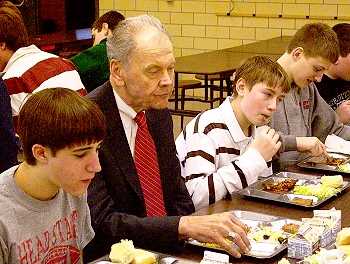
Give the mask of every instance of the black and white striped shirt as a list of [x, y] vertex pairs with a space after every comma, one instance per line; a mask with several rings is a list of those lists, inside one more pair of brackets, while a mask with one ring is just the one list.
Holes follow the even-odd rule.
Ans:
[[256, 181], [259, 176], [267, 176], [272, 174], [272, 170], [270, 162], [266, 163], [262, 156], [256, 149], [249, 147], [255, 133], [255, 127], [253, 126], [252, 133], [252, 137], [245, 136], [236, 118], [231, 105], [232, 98], [228, 97], [218, 108], [214, 109], [208, 110], [200, 114], [190, 122], [176, 140], [176, 146], [179, 159], [181, 163], [181, 171], [182, 175], [185, 179], [187, 187], [197, 210], [224, 198], [227, 194], [246, 187]]

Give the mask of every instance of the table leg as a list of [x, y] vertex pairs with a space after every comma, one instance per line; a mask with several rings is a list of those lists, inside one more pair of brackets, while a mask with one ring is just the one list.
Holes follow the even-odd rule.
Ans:
[[174, 87], [175, 91], [174, 96], [175, 97], [174, 100], [174, 107], [175, 111], [178, 110], [178, 74], [179, 73], [175, 72], [175, 80]]

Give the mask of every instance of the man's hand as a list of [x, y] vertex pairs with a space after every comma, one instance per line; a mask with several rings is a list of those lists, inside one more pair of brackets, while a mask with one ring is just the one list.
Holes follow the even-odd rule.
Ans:
[[308, 153], [313, 156], [327, 155], [326, 148], [324, 144], [316, 137], [298, 137], [296, 138], [297, 146], [297, 150], [300, 152], [304, 152]]
[[258, 128], [257, 127], [255, 137], [250, 146], [254, 148], [261, 154], [265, 161], [270, 161], [272, 158], [276, 153], [281, 146], [281, 142], [277, 140], [279, 140], [279, 134], [273, 129], [267, 126], [263, 126]]
[[230, 213], [224, 213], [220, 214], [216, 214], [203, 216], [182, 216], [179, 223], [179, 238], [184, 239], [192, 238], [202, 242], [208, 242], [217, 244], [233, 256], [238, 258], [242, 256], [240, 252], [248, 253], [250, 250], [250, 244], [246, 234], [248, 228]]
[[345, 124], [349, 124], [350, 122], [350, 100], [347, 100], [343, 102], [337, 107], [336, 112], [341, 122]]

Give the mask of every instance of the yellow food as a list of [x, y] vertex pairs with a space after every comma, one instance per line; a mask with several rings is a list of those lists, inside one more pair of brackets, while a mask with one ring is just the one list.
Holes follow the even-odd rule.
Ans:
[[152, 264], [156, 262], [156, 258], [155, 254], [152, 253], [148, 251], [140, 249], [135, 249], [134, 253], [135, 253], [133, 262], [131, 263], [136, 264]]
[[130, 240], [121, 240], [120, 242], [113, 245], [112, 244], [111, 251], [109, 256], [110, 260], [114, 263], [125, 264], [151, 264], [156, 263], [156, 258], [155, 254], [152, 253], [145, 250], [139, 249], [135, 249], [132, 241]]
[[350, 256], [350, 245], [341, 245], [336, 247], [341, 250], [345, 255]]
[[134, 246], [132, 241], [130, 240], [121, 240], [121, 242], [112, 245], [110, 254], [109, 255], [110, 260], [114, 263], [127, 264], [131, 263], [133, 261], [134, 257]]
[[336, 243], [337, 246], [346, 245], [350, 245], [350, 227], [346, 228], [344, 228], [337, 234]]
[[343, 177], [340, 175], [335, 175], [333, 176], [325, 176], [321, 177], [321, 182], [322, 184], [330, 187], [337, 188], [341, 187], [343, 184]]

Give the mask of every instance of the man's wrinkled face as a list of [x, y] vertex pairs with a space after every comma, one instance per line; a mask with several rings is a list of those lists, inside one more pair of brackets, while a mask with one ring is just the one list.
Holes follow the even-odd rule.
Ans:
[[128, 64], [120, 64], [120, 77], [123, 81], [121, 88], [124, 95], [124, 100], [137, 112], [148, 109], [165, 109], [168, 105], [168, 101], [173, 89], [175, 62], [172, 45], [167, 35], [159, 32], [151, 28], [139, 33], [136, 37], [137, 47], [130, 56]]

